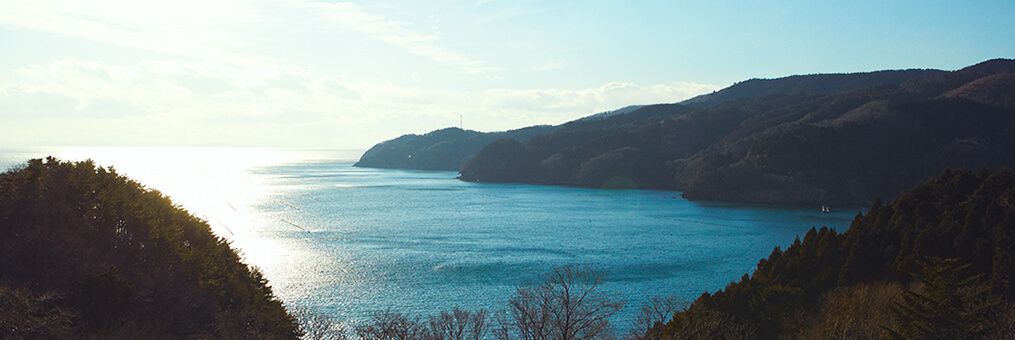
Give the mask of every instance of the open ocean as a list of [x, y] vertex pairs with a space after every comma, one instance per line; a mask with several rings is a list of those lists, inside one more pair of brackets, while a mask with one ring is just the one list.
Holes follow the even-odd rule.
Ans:
[[242, 148], [53, 147], [47, 148], [0, 148], [0, 165], [4, 170], [30, 159], [52, 155], [67, 161], [90, 158], [167, 195], [190, 212], [207, 220], [215, 233], [232, 241], [247, 263], [261, 269], [279, 297], [292, 309], [308, 309], [335, 317], [340, 322], [355, 323], [386, 309], [421, 315], [454, 308], [501, 310], [518, 284], [536, 283], [553, 267], [566, 265], [589, 266], [605, 274], [604, 290], [628, 303], [613, 321], [624, 332], [641, 307], [651, 296], [675, 293], [689, 302], [706, 291], [712, 292], [754, 270], [758, 260], [769, 255], [775, 246], [786, 247], [812, 227], [828, 226], [844, 232], [857, 211], [820, 212], [820, 207], [804, 210], [720, 203], [692, 202], [679, 198], [679, 192], [653, 191], [615, 191], [513, 184], [468, 183], [456, 180], [455, 172], [367, 169], [351, 167], [363, 152], [344, 150], [298, 150]]

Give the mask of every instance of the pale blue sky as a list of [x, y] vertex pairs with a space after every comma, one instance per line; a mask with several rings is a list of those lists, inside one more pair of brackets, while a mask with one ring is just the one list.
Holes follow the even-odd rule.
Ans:
[[907, 68], [956, 69], [995, 57], [1015, 58], [1015, 3], [1008, 1], [512, 1], [486, 0], [330, 2], [306, 0], [98, 1], [0, 1], [0, 146], [55, 145], [275, 146], [280, 147], [363, 148], [382, 140], [457, 125], [463, 116], [466, 128], [488, 131], [511, 129], [537, 124], [556, 124], [590, 114], [634, 104], [675, 102], [750, 78], [769, 78], [800, 74], [866, 71]]

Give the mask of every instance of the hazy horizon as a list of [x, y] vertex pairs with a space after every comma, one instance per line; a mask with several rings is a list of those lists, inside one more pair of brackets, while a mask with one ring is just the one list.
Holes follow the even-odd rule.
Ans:
[[888, 69], [928, 68], [953, 70], [989, 59], [1015, 56], [1009, 18], [1015, 16], [1015, 4], [1001, 1], [969, 3], [931, 2], [914, 5], [867, 1], [827, 3], [793, 2], [711, 3], [667, 2], [510, 2], [490, 0], [419, 3], [406, 1], [358, 2], [324, 2], [300, 0], [281, 2], [224, 0], [169, 2], [92, 1], [0, 1], [0, 146], [168, 146], [261, 147], [365, 150], [375, 143], [402, 135], [455, 126], [482, 131], [501, 131], [542, 124], [555, 124], [630, 105], [676, 102], [751, 78], [772, 78], [800, 74], [864, 72]]

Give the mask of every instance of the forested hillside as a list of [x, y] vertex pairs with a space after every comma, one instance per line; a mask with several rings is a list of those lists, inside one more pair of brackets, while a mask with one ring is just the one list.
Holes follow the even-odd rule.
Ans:
[[842, 93], [870, 87], [900, 84], [913, 79], [937, 73], [944, 73], [944, 71], [911, 69], [912, 70], [891, 70], [861, 73], [800, 75], [774, 79], [752, 79], [735, 84], [716, 92], [695, 97], [681, 102], [681, 104], [696, 107], [709, 107], [729, 100], [741, 98], [756, 98], [779, 94], [831, 94]]
[[[720, 93], [733, 98], [701, 109], [681, 104], [653, 105], [591, 124], [580, 121], [566, 124], [555, 132], [523, 141], [499, 141], [478, 152], [461, 171], [463, 181], [516, 182], [572, 186], [668, 189], [684, 191], [684, 196], [691, 199], [805, 205], [868, 205], [878, 197], [890, 198], [949, 167], [992, 168], [1015, 165], [1015, 112], [1011, 105], [1015, 92], [1011, 76], [1015, 70], [1015, 61], [998, 59], [950, 72], [918, 70], [848, 75], [819, 75], [768, 81], [749, 81], [708, 96], [715, 99]], [[761, 85], [747, 87], [747, 83], [772, 84], [772, 89]], [[808, 86], [818, 86], [814, 91], [804, 92]], [[712, 102], [701, 98], [694, 105]]]
[[[409, 134], [376, 144], [363, 154], [354, 167], [403, 169], [460, 171], [465, 163], [482, 148], [500, 139], [512, 139], [523, 142], [535, 136], [547, 134], [557, 130], [560, 126], [533, 126], [529, 127], [501, 132], [481, 132], [456, 128], [448, 128], [432, 131], [423, 135]], [[609, 125], [616, 121], [627, 121], [631, 119], [625, 115], [644, 106], [633, 105], [619, 109], [596, 114], [577, 120], [565, 125], [600, 126]], [[613, 116], [626, 116], [618, 120]]]
[[189, 214], [161, 194], [115, 173], [112, 169], [96, 167], [91, 161], [72, 163], [51, 159], [32, 160], [25, 166], [0, 174], [0, 338], [28, 338], [51, 339], [65, 338], [142, 339], [175, 338], [210, 339], [292, 339], [300, 336], [296, 319], [288, 313], [259, 272], [246, 266], [225, 240], [212, 234], [207, 223]]
[[901, 339], [1009, 339], [1015, 335], [1012, 325], [1015, 320], [1015, 176], [1007, 169], [996, 172], [948, 171], [904, 194], [896, 201], [886, 204], [877, 201], [866, 214], [858, 215], [845, 233], [824, 228], [811, 230], [785, 250], [776, 248], [768, 258], [760, 261], [755, 272], [713, 294], [706, 293], [668, 322], [655, 327], [648, 337], [662, 339], [843, 338], [856, 339], [889, 337]]

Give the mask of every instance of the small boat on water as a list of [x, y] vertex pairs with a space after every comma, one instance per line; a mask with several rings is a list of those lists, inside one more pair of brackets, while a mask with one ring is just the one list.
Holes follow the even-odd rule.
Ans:
[[830, 213], [830, 207], [826, 205], [823, 205], [821, 209], [822, 213]]

